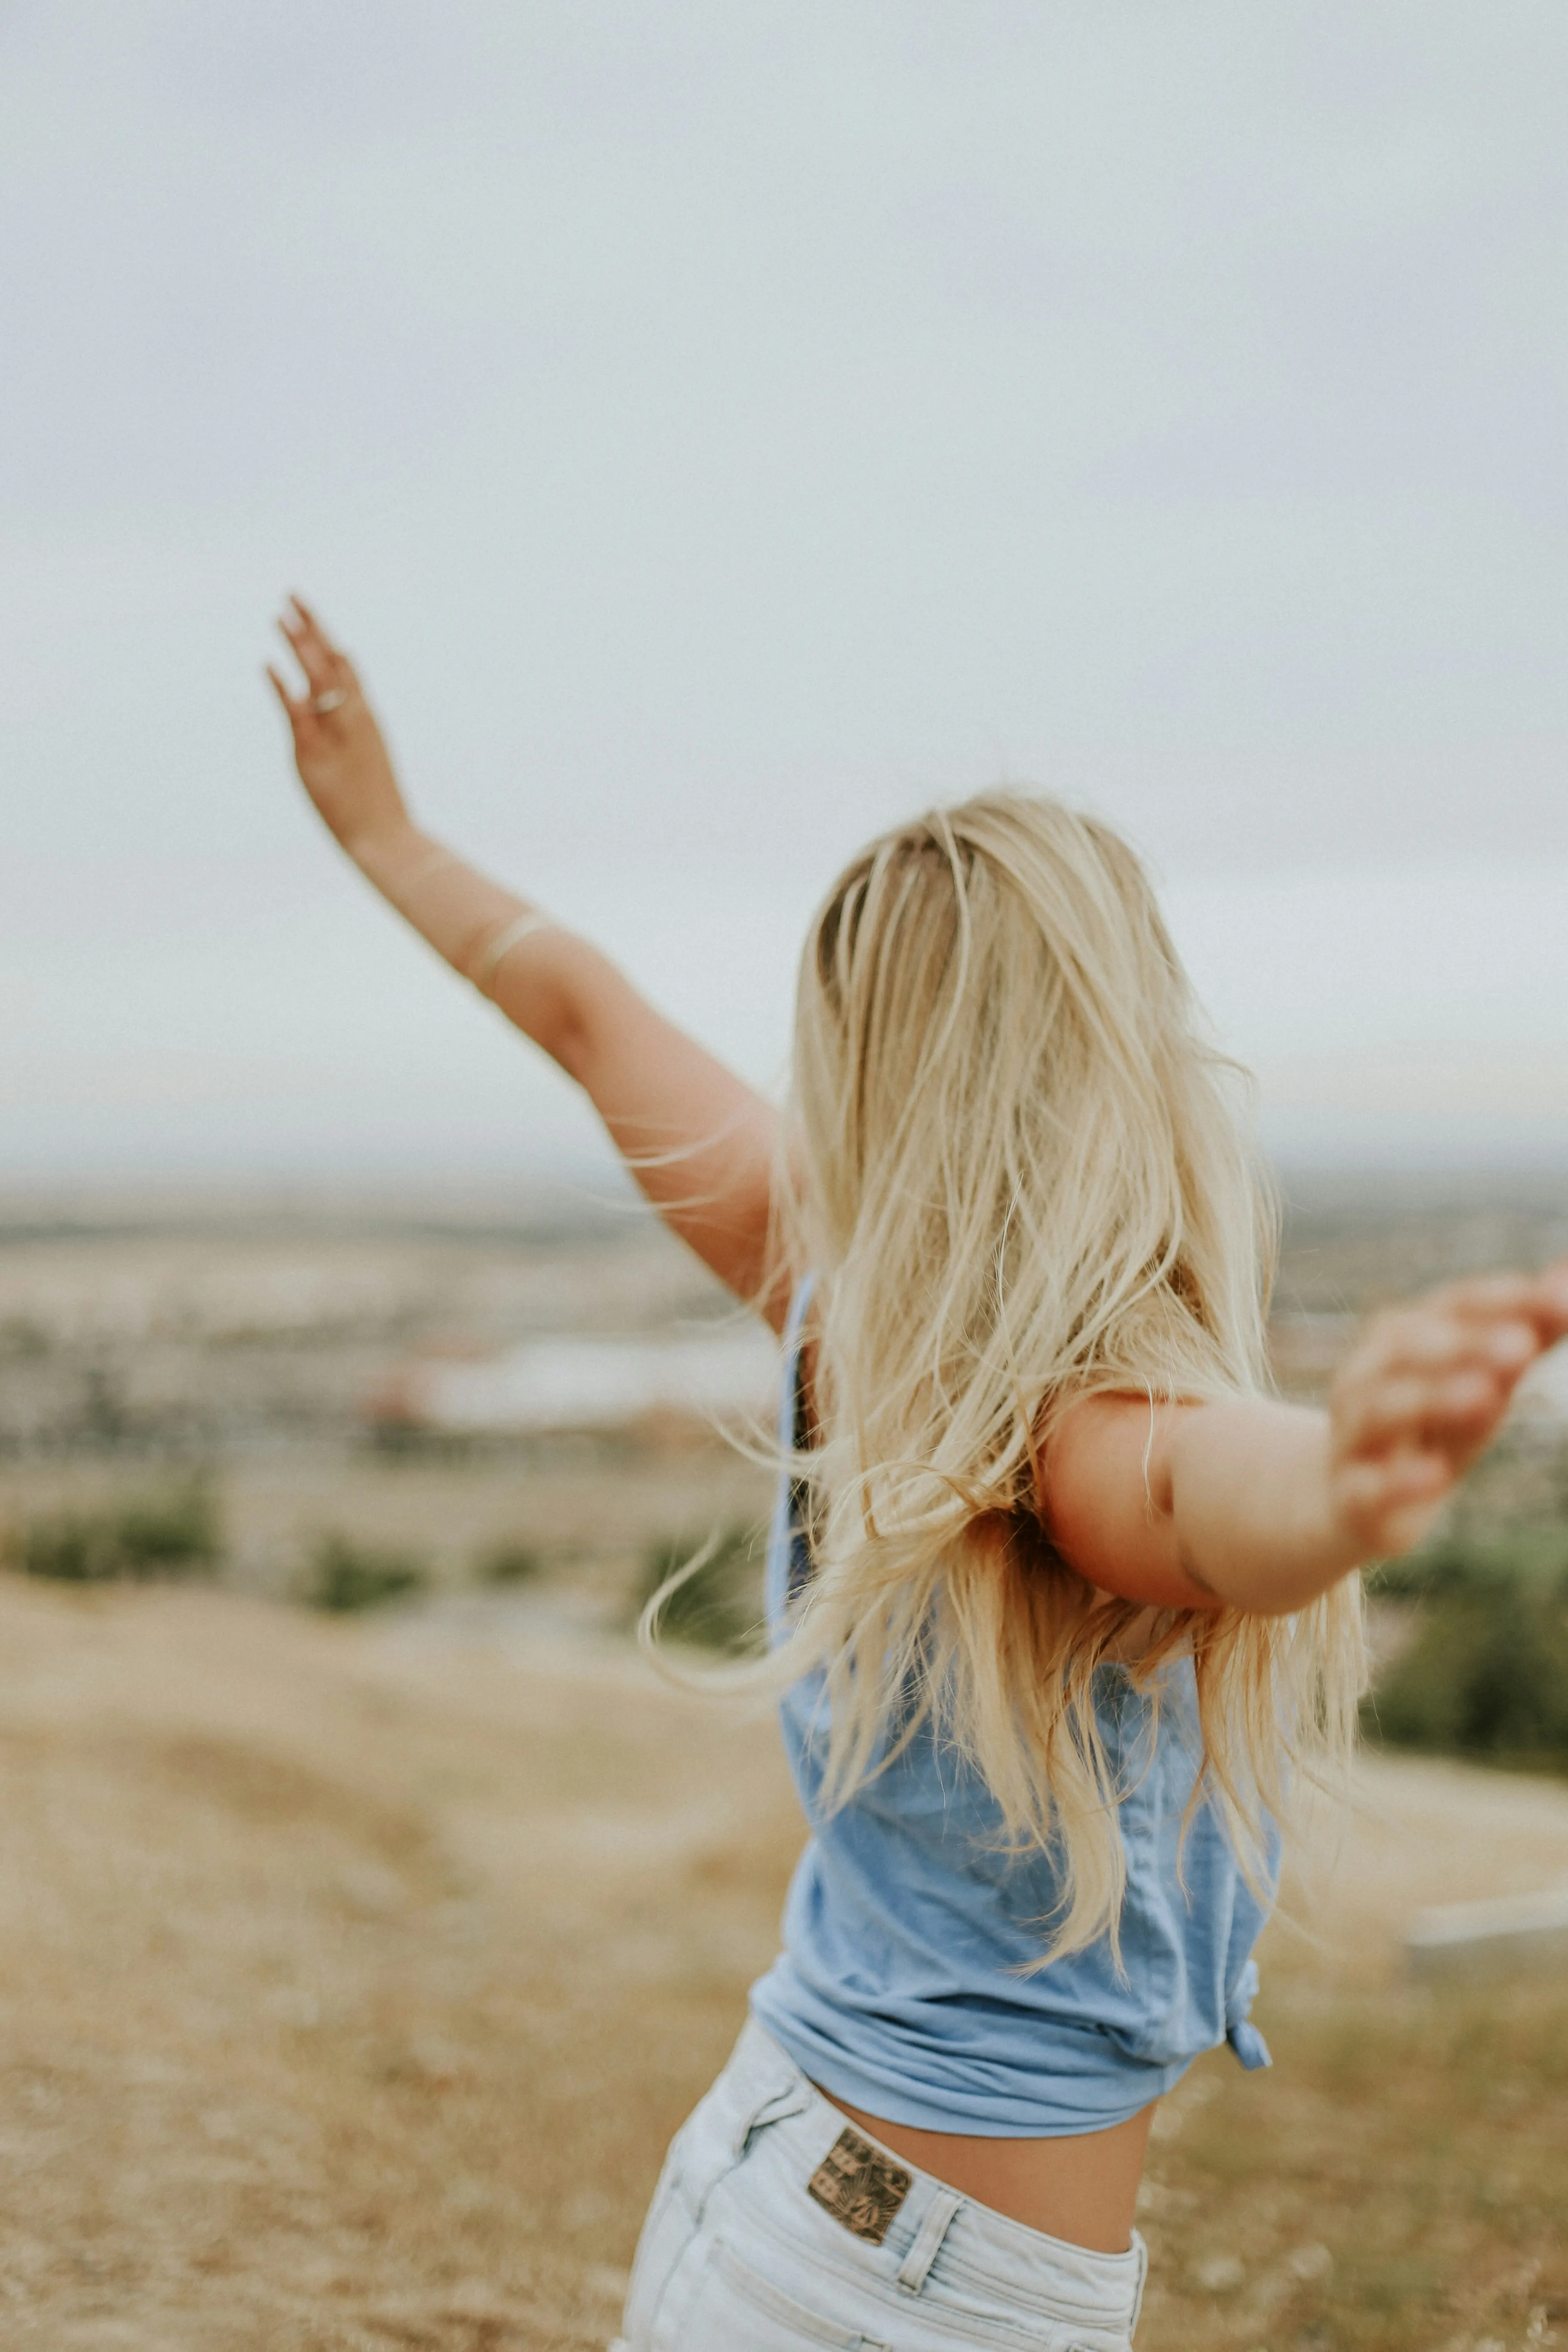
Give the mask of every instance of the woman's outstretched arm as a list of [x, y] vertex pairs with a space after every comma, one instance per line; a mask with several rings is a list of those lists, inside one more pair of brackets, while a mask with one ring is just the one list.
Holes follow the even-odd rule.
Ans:
[[1047, 1442], [1041, 1468], [1040, 1513], [1058, 1551], [1092, 1584], [1122, 1597], [1170, 1607], [1236, 1606], [1269, 1614], [1299, 1610], [1352, 1569], [1408, 1550], [1428, 1531], [1453, 1486], [1496, 1434], [1521, 1374], [1568, 1330], [1568, 1265], [1537, 1276], [1502, 1276], [1454, 1284], [1372, 1319], [1336, 1379], [1326, 1412], [1257, 1399], [1152, 1406], [1147, 1397], [1094, 1396], [1065, 1412]]
[[307, 793], [332, 835], [384, 898], [443, 956], [585, 1089], [644, 1192], [668, 1223], [734, 1292], [781, 1325], [786, 1303], [782, 1294], [765, 1296], [776, 1115], [768, 1102], [650, 1005], [606, 957], [420, 831], [407, 808], [382, 734], [352, 664], [297, 598], [279, 625], [304, 673], [308, 690], [295, 694], [275, 669], [268, 672], [290, 724], [296, 762]]

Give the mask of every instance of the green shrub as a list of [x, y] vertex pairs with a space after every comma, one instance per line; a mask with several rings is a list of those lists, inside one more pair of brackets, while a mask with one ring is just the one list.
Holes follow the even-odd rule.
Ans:
[[13, 1532], [8, 1548], [12, 1559], [26, 1574], [61, 1581], [89, 1582], [110, 1580], [125, 1572], [106, 1515], [63, 1512], [27, 1520]]
[[303, 1598], [313, 1607], [333, 1613], [351, 1613], [411, 1596], [426, 1588], [426, 1578], [423, 1565], [413, 1557], [395, 1550], [360, 1544], [334, 1531], [321, 1538], [312, 1550], [303, 1588]]
[[133, 1573], [192, 1572], [214, 1567], [222, 1551], [220, 1522], [215, 1496], [207, 1486], [195, 1482], [184, 1487], [127, 1501], [119, 1512], [116, 1523], [117, 1541]]
[[476, 1563], [477, 1580], [494, 1586], [513, 1586], [533, 1580], [540, 1574], [542, 1563], [538, 1553], [525, 1544], [510, 1542], [496, 1546], [480, 1555]]
[[1436, 1600], [1491, 1594], [1500, 1587], [1531, 1587], [1540, 1590], [1568, 1585], [1568, 1533], [1557, 1526], [1505, 1528], [1483, 1537], [1448, 1534], [1413, 1554], [1377, 1568], [1368, 1579], [1368, 1591], [1374, 1596], [1396, 1600]]
[[[761, 1646], [763, 1613], [762, 1581], [763, 1538], [758, 1528], [747, 1525], [731, 1527], [711, 1539], [711, 1549], [700, 1567], [676, 1588], [660, 1610], [657, 1629], [662, 1639], [736, 1654]], [[648, 1549], [635, 1601], [634, 1620], [666, 1580], [708, 1548], [681, 1538], [668, 1538]]]
[[63, 1511], [26, 1520], [11, 1538], [9, 1551], [16, 1564], [30, 1575], [63, 1581], [91, 1582], [211, 1573], [217, 1566], [223, 1550], [220, 1514], [211, 1487], [199, 1479], [172, 1489], [131, 1497], [94, 1510]]
[[1568, 1761], [1568, 1597], [1559, 1578], [1509, 1570], [1500, 1559], [1479, 1566], [1450, 1557], [1425, 1598], [1414, 1602], [1421, 1616], [1414, 1637], [1381, 1679], [1365, 1710], [1368, 1731], [1393, 1745], [1503, 1760]]

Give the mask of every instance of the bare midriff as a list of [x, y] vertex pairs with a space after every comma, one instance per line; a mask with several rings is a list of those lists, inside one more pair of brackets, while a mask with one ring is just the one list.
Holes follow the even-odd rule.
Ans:
[[924, 2130], [896, 2124], [858, 2110], [825, 2091], [822, 2095], [875, 2140], [914, 2167], [1003, 2215], [1066, 2242], [1107, 2253], [1124, 2253], [1130, 2246], [1138, 2186], [1142, 2173], [1153, 2105], [1119, 2126], [1081, 2135], [1039, 2138], [989, 2137]]

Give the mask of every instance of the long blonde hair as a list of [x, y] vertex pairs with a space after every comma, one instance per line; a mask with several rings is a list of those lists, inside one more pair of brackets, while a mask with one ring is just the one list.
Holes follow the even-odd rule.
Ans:
[[1116, 1936], [1125, 1884], [1118, 1771], [1108, 1756], [1094, 1701], [1111, 1662], [1159, 1707], [1173, 1660], [1191, 1656], [1201, 1795], [1215, 1805], [1255, 1885], [1266, 1874], [1267, 1815], [1281, 1813], [1291, 1759], [1311, 1769], [1349, 1751], [1363, 1679], [1359, 1591], [1352, 1577], [1293, 1619], [1220, 1608], [1158, 1612], [1096, 1592], [1050, 1549], [1037, 1515], [1039, 1447], [1068, 1402], [1099, 1391], [1198, 1401], [1267, 1389], [1265, 1318], [1276, 1237], [1271, 1193], [1257, 1171], [1241, 1115], [1237, 1072], [1203, 1039], [1191, 990], [1137, 857], [1111, 830], [1048, 799], [994, 792], [897, 827], [851, 862], [813, 921], [800, 968], [793, 1086], [776, 1188], [779, 1262], [813, 1273], [815, 1444], [791, 1464], [805, 1488], [812, 1570], [782, 1642], [752, 1673], [769, 1682], [824, 1675], [825, 1803], [842, 1805], [923, 1722], [988, 1784], [1008, 1843], [1056, 1853], [1062, 1900], [1043, 1935], [1043, 1958]]

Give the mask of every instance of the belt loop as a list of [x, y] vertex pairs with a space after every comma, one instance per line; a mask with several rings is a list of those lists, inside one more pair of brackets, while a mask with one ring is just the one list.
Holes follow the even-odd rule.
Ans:
[[963, 2206], [963, 2200], [944, 2186], [936, 2188], [911, 2245], [897, 2273], [897, 2284], [913, 2293], [921, 2292], [953, 2220]]
[[709, 2199], [721, 2181], [742, 2162], [758, 2130], [805, 2109], [811, 2095], [804, 2079], [782, 2053], [763, 2043], [761, 2049], [749, 2045], [744, 2032], [735, 2054], [677, 2138], [677, 2177], [682, 2196], [694, 2222], [700, 2224]]
[[809, 2102], [806, 2085], [798, 2082], [769, 2094], [746, 2113], [732, 2137], [731, 2149], [733, 2158], [737, 2163], [748, 2153], [752, 2140], [757, 2133], [772, 2125], [806, 2111]]

